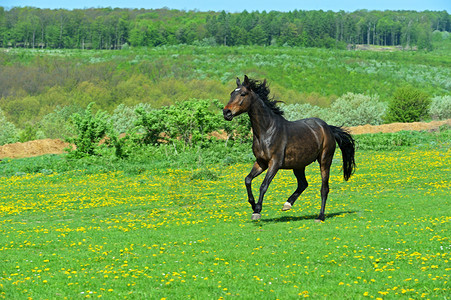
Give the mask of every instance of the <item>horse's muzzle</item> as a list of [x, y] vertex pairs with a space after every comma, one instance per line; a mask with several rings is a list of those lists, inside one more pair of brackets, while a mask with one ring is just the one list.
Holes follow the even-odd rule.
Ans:
[[223, 115], [225, 120], [230, 121], [233, 119], [233, 114], [231, 110], [229, 109], [223, 109]]

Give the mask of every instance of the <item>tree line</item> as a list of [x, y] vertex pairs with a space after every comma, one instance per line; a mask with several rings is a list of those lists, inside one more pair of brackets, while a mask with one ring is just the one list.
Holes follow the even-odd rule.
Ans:
[[241, 45], [281, 45], [311, 47], [344, 48], [348, 45], [359, 44], [412, 47], [416, 46], [420, 49], [431, 49], [432, 32], [437, 31], [451, 31], [451, 16], [445, 11], [378, 11], [358, 10], [353, 12], [313, 11], [294, 10], [289, 12], [267, 11], [244, 11], [240, 13], [187, 11], [167, 9], [141, 9], [97, 8], [68, 10], [62, 9], [53, 10], [30, 7], [14, 7], [8, 10], [0, 6], [0, 47], [46, 48], [59, 49], [120, 49], [126, 46], [153, 46], [183, 44], [218, 45], [236, 46]]

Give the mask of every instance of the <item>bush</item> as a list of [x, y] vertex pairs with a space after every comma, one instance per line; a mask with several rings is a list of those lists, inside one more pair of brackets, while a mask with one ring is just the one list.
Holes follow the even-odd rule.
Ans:
[[69, 157], [78, 158], [101, 154], [98, 150], [100, 141], [105, 138], [108, 131], [110, 131], [111, 126], [106, 112], [99, 110], [94, 116], [92, 112], [92, 107], [94, 103], [90, 103], [84, 112], [72, 114], [72, 120], [75, 130], [73, 138], [66, 138], [66, 141], [76, 146], [75, 150], [69, 148]]
[[82, 107], [75, 105], [68, 105], [70, 106], [56, 107], [53, 112], [48, 114], [43, 117], [39, 124], [40, 125], [40, 129], [45, 137], [48, 138], [57, 139], [55, 138], [63, 139], [66, 137], [70, 136], [71, 132], [74, 132], [74, 128], [70, 128], [70, 122], [68, 122], [74, 113], [82, 113], [83, 111]]
[[206, 140], [208, 134], [218, 130], [222, 127], [221, 125], [225, 122], [222, 115], [216, 110], [211, 105], [220, 106], [219, 101], [202, 100], [192, 99], [185, 101], [179, 102], [171, 106], [166, 109], [166, 116], [167, 132], [171, 139], [181, 138], [185, 145], [192, 146]]
[[387, 107], [386, 103], [380, 102], [378, 96], [372, 97], [360, 94], [347, 93], [334, 101], [328, 111], [327, 121], [333, 124], [349, 126], [365, 125], [366, 124], [377, 125], [381, 124]]
[[306, 118], [315, 117], [323, 119], [325, 118], [327, 113], [327, 109], [312, 105], [308, 103], [303, 104], [281, 104], [280, 107], [284, 111], [284, 115], [287, 120], [293, 121]]
[[240, 144], [246, 143], [252, 140], [251, 127], [251, 123], [249, 117], [245, 116], [241, 116], [237, 118], [230, 122], [223, 123], [223, 130], [227, 133], [226, 146], [230, 140], [236, 142]]
[[139, 119], [139, 116], [136, 111], [139, 110], [144, 112], [148, 112], [152, 110], [150, 104], [142, 103], [134, 106], [128, 106], [121, 104], [115, 109], [111, 118], [114, 130], [119, 133], [124, 133], [128, 132], [134, 128]]
[[161, 109], [155, 109], [147, 111], [142, 107], [135, 109], [138, 116], [138, 120], [136, 121], [135, 125], [143, 129], [142, 143], [147, 145], [151, 145], [156, 144], [163, 139], [160, 135], [166, 131], [166, 127], [164, 121], [164, 111]]
[[387, 123], [400, 122], [415, 122], [420, 121], [427, 116], [430, 103], [430, 100], [427, 94], [415, 88], [408, 86], [397, 89], [394, 95], [394, 99], [390, 102], [385, 120]]
[[287, 119], [292, 121], [305, 118], [316, 117], [324, 120], [329, 123], [348, 126], [354, 126], [367, 124], [378, 125], [382, 123], [383, 117], [387, 107], [387, 105], [379, 100], [377, 96], [372, 97], [360, 94], [347, 93], [333, 102], [330, 108], [323, 108], [306, 103], [307, 104], [292, 104], [286, 105], [282, 104], [281, 107], [284, 111], [284, 114]]
[[175, 143], [180, 141], [185, 146], [191, 147], [198, 144], [206, 141], [209, 134], [220, 129], [224, 122], [221, 114], [217, 110], [212, 109], [212, 103], [216, 106], [221, 106], [217, 101], [190, 99], [192, 100], [182, 101], [168, 107], [164, 107], [158, 110], [152, 110], [147, 112], [142, 109], [137, 110], [139, 117], [137, 125], [142, 126], [144, 130], [144, 135], [143, 140], [145, 144], [154, 144], [160, 141], [166, 140]]
[[451, 117], [451, 96], [449, 95], [447, 96], [441, 96], [443, 97], [438, 96], [431, 99], [431, 104], [429, 110], [429, 116], [434, 120], [441, 120], [450, 119]]
[[37, 131], [36, 126], [35, 126], [28, 123], [25, 126], [25, 128], [19, 132], [18, 137], [20, 142], [25, 142], [35, 140], [37, 139]]
[[14, 124], [6, 120], [6, 117], [1, 109], [0, 110], [0, 145], [6, 145], [4, 144], [14, 143], [18, 141], [17, 132], [16, 128]]

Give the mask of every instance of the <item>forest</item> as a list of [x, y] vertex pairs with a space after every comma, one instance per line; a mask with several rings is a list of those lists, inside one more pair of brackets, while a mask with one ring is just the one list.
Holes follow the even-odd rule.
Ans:
[[432, 33], [436, 31], [451, 32], [451, 16], [445, 11], [376, 11], [360, 10], [352, 12], [314, 11], [295, 10], [290, 12], [266, 11], [259, 11], [257, 6], [253, 12], [244, 11], [240, 13], [218, 12], [184, 11], [164, 8], [152, 10], [142, 9], [96, 8], [68, 10], [62, 9], [53, 10], [30, 7], [15, 7], [8, 9], [0, 6], [0, 47], [44, 48], [59, 49], [120, 49], [126, 46], [154, 46], [184, 44], [237, 46], [241, 45], [322, 47], [343, 49], [358, 44], [393, 46], [431, 50], [432, 44]]

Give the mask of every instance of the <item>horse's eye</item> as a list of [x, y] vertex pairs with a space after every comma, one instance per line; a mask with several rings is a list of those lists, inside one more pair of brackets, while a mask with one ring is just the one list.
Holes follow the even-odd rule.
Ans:
[[244, 96], [242, 97], [246, 96], [246, 93], [241, 93], [241, 96]]

